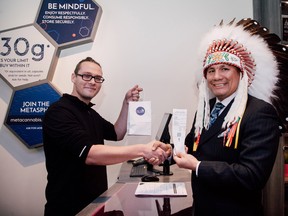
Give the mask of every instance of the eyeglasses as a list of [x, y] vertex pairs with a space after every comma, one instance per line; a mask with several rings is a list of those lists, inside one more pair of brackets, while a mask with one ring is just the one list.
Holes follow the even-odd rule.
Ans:
[[97, 76], [93, 76], [88, 74], [76, 74], [77, 76], [81, 76], [84, 81], [91, 81], [92, 78], [94, 78], [94, 81], [97, 83], [103, 83], [105, 79], [101, 76], [95, 75]]

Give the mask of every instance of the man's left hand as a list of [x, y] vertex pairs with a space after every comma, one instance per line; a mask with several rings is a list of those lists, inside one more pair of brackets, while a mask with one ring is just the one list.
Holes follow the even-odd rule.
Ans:
[[138, 101], [140, 97], [140, 92], [144, 90], [137, 85], [136, 85], [126, 93], [125, 98], [126, 102], [128, 103], [130, 101]]

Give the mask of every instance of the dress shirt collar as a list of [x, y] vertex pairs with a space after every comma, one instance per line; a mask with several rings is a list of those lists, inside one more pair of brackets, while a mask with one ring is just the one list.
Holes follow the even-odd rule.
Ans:
[[221, 101], [217, 98], [216, 99], [216, 103], [215, 104], [218, 102], [222, 103], [225, 107], [231, 102], [236, 95], [236, 92], [235, 92], [228, 97]]

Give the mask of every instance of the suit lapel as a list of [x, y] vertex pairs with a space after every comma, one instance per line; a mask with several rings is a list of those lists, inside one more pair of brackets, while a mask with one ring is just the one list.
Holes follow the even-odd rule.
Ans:
[[[210, 139], [211, 137], [220, 135], [223, 131], [223, 129], [221, 128], [225, 117], [230, 109], [231, 106], [234, 100], [234, 98], [224, 109], [223, 111], [218, 117], [215, 122], [212, 126], [212, 127], [207, 130], [204, 130], [201, 135], [200, 141], [200, 145], [206, 143], [206, 141]], [[216, 101], [217, 100], [212, 100], [210, 103], [210, 105], [211, 109], [212, 109]]]

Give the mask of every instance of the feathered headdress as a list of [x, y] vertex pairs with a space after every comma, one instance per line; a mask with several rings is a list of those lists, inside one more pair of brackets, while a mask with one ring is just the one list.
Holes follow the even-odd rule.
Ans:
[[[226, 25], [222, 22], [209, 31], [203, 39], [200, 45], [200, 62], [202, 61], [201, 67], [199, 86], [199, 99], [195, 125], [195, 137], [194, 150], [196, 150], [198, 145], [200, 136], [203, 128], [208, 129], [210, 118], [210, 113], [209, 100], [212, 96], [207, 84], [205, 73], [206, 69], [212, 65], [222, 63], [229, 64], [238, 67], [242, 73], [234, 101], [228, 113], [225, 118], [222, 126], [227, 136], [226, 146], [230, 146], [236, 133], [236, 140], [238, 139], [237, 135], [239, 132], [239, 126], [246, 107], [248, 93], [273, 105], [277, 111], [283, 125], [282, 131], [287, 131], [288, 127], [288, 97], [284, 95], [288, 94], [288, 51], [285, 45], [281, 44], [281, 40], [276, 34], [270, 33], [268, 29], [261, 26], [257, 21], [250, 19], [243, 19], [238, 22], [232, 21]], [[237, 142], [235, 146], [237, 149]]]

